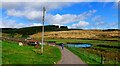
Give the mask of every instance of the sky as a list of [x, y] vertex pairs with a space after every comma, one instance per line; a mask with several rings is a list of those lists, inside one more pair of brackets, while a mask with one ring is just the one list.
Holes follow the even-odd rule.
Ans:
[[0, 11], [2, 14], [0, 16], [3, 19], [0, 19], [0, 28], [18, 28], [34, 26], [41, 26], [42, 24], [42, 8], [44, 7], [46, 8], [45, 19], [45, 25], [55, 25], [68, 26], [68, 28], [86, 29], [118, 29], [118, 3], [116, 2], [2, 2], [2, 7], [0, 7]]

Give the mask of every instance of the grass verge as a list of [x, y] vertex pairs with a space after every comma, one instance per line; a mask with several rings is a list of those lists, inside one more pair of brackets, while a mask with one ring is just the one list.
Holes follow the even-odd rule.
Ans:
[[[61, 58], [61, 54], [60, 50], [56, 47], [54, 47], [46, 45], [44, 47], [44, 54], [42, 54], [42, 55], [38, 53], [38, 52], [40, 49], [39, 48], [37, 49], [34, 48], [33, 46], [19, 46], [17, 42], [3, 41], [2, 42], [2, 64], [54, 64], [54, 62], [56, 62], [60, 60]], [[37, 51], [36, 53], [35, 50]]]

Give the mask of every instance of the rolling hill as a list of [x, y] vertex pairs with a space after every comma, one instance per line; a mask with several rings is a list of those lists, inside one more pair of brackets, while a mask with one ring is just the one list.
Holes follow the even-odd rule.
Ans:
[[[120, 39], [120, 35], [118, 33], [120, 32], [117, 30], [113, 31], [109, 31], [95, 30], [70, 30], [68, 31], [59, 31], [55, 32], [57, 31], [49, 32], [45, 32], [45, 38], [48, 39], [50, 38], [55, 39], [55, 38], [62, 39], [69, 39], [67, 38], [72, 39], [99, 39], [104, 40], [102, 39], [107, 40], [118, 40], [119, 37]], [[38, 38], [36, 39], [41, 38], [41, 32], [31, 35], [32, 38]]]

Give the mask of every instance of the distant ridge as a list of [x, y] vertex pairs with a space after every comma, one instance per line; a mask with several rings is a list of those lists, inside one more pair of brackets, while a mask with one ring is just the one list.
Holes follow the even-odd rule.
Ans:
[[[17, 28], [1, 28], [3, 33], [13, 33], [11, 34], [15, 33], [27, 35], [29, 35], [43, 31], [42, 30], [42, 26], [31, 26], [33, 27], [29, 27]], [[56, 25], [46, 25], [45, 27], [44, 25], [45, 31], [45, 32], [54, 31], [63, 31], [68, 30], [68, 27], [66, 26], [60, 26], [60, 27]]]
[[[16, 33], [26, 35], [31, 35], [42, 31], [42, 26], [33, 26], [31, 27], [16, 28], [1, 28], [3, 33], [9, 33], [13, 34]], [[45, 32], [56, 31], [62, 31], [75, 30], [85, 30], [83, 29], [68, 29], [68, 27], [66, 26], [60, 26], [59, 28], [59, 25], [45, 25]], [[98, 30], [107, 31], [111, 31], [120, 30], [120, 29], [86, 29], [89, 30]]]

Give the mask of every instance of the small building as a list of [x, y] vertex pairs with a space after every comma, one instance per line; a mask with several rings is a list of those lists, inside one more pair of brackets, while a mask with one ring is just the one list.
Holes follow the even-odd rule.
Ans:
[[56, 45], [56, 41], [48, 41], [46, 42], [50, 45], [48, 46], [55, 46]]
[[39, 42], [36, 40], [34, 40], [30, 39], [32, 40], [27, 40], [27, 44], [32, 46], [36, 46], [38, 44], [39, 46]]

